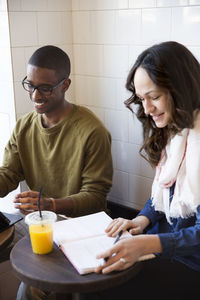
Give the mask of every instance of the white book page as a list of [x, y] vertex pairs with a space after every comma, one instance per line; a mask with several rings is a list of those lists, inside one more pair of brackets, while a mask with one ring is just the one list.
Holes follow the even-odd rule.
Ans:
[[53, 224], [53, 230], [54, 240], [57, 245], [59, 245], [64, 242], [68, 242], [71, 241], [84, 239], [90, 237], [102, 235], [105, 235], [105, 230], [108, 225], [112, 220], [105, 212], [100, 212], [98, 213], [97, 213], [81, 217], [73, 218], [72, 218], [68, 220], [60, 221]]
[[[93, 237], [86, 239], [82, 239], [78, 241], [73, 241], [62, 243], [61, 248], [63, 252], [80, 274], [85, 274], [91, 272], [93, 272], [96, 267], [103, 264], [105, 260], [101, 259], [96, 259], [96, 255], [101, 253], [112, 247], [116, 239], [116, 237], [110, 237], [106, 235], [102, 235], [102, 236]], [[130, 235], [127, 231], [125, 232], [124, 232], [120, 239], [131, 238], [131, 233]]]
[[61, 248], [64, 253], [73, 265], [78, 271], [81, 274], [83, 274], [94, 271], [94, 268], [104, 263], [103, 259], [96, 259], [96, 255], [107, 250], [108, 249], [113, 245], [115, 238], [109, 237], [105, 235], [103, 236], [94, 237], [90, 239], [84, 239], [77, 241], [62, 243]]

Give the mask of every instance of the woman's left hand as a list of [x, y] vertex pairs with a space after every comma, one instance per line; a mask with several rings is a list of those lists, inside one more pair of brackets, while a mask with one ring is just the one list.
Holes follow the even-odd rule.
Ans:
[[109, 273], [113, 271], [120, 270], [120, 271], [126, 269], [132, 265], [137, 261], [138, 261], [139, 257], [143, 255], [144, 242], [140, 238], [138, 239], [139, 236], [134, 236], [122, 240], [117, 243], [114, 245], [108, 250], [98, 255], [97, 258], [108, 258], [103, 266], [99, 266], [95, 271], [96, 273], [100, 273], [101, 272], [105, 274]]

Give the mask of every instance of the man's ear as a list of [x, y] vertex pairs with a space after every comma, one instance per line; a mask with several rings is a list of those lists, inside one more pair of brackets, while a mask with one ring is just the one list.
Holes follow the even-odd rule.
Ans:
[[65, 80], [64, 85], [64, 91], [66, 92], [68, 89], [71, 83], [71, 78], [70, 80], [69, 78]]

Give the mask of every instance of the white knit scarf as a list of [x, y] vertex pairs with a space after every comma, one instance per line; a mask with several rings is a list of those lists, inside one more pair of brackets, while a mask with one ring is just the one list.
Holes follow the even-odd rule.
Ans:
[[[156, 172], [152, 187], [152, 202], [155, 210], [160, 211], [165, 213], [167, 221], [171, 224], [170, 217], [177, 218], [179, 217], [186, 218], [195, 214], [198, 205], [200, 205], [200, 112], [197, 116], [193, 129], [183, 129], [181, 133], [174, 136], [166, 147], [162, 152], [160, 161], [156, 169]], [[176, 181], [174, 193], [171, 203], [169, 197], [170, 188]]]

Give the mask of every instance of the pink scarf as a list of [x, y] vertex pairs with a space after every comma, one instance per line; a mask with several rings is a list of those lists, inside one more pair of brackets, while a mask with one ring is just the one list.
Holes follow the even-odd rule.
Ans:
[[[177, 218], [179, 217], [186, 218], [195, 214], [197, 208], [200, 203], [200, 112], [195, 120], [194, 129], [183, 129], [181, 133], [173, 137], [162, 153], [160, 161], [156, 169], [156, 172], [152, 187], [152, 202], [155, 210], [164, 212], [169, 223], [171, 224], [170, 217]], [[174, 193], [171, 203], [169, 198], [170, 187], [176, 182]]]

